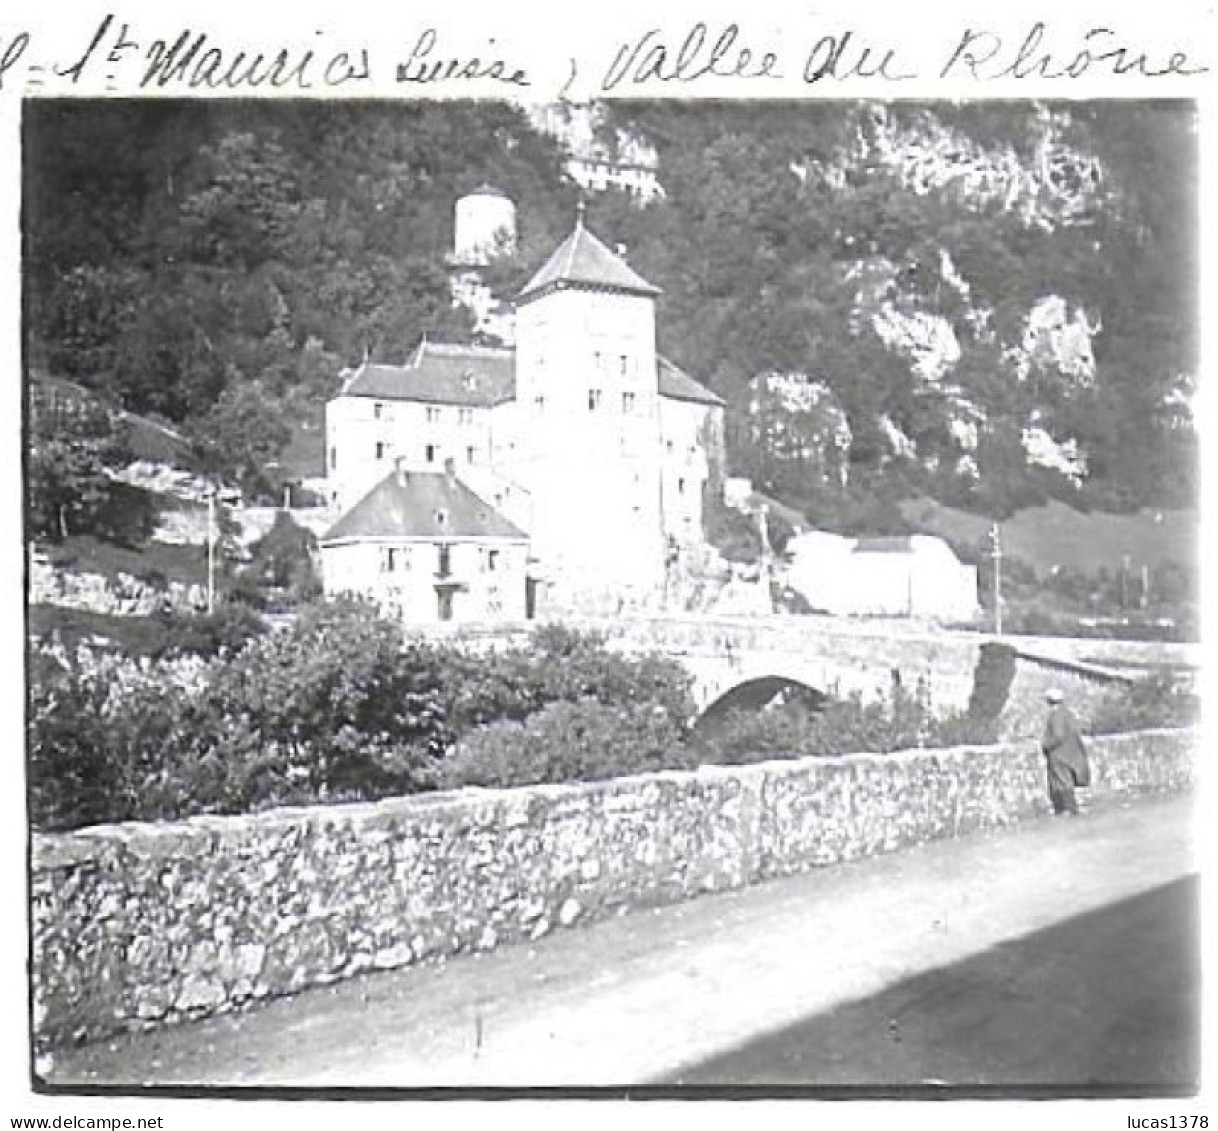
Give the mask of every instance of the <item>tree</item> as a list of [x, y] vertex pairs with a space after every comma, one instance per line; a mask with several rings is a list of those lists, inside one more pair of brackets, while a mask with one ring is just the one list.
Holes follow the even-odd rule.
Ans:
[[111, 410], [85, 393], [39, 387], [32, 395], [27, 489], [29, 502], [28, 520], [29, 534], [61, 542], [74, 534], [90, 532], [115, 494], [115, 482], [109, 473], [127, 461], [127, 450], [120, 421]]
[[233, 480], [246, 494], [266, 496], [271, 490], [270, 468], [290, 439], [290, 430], [284, 421], [281, 409], [258, 385], [233, 381], [206, 414], [194, 422], [192, 429], [202, 454], [203, 468], [208, 474]]

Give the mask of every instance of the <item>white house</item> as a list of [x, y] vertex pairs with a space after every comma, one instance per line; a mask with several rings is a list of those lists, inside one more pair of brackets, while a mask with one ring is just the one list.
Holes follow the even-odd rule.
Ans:
[[356, 594], [374, 599], [388, 613], [412, 623], [463, 621], [523, 620], [532, 614], [532, 594], [527, 572], [529, 538], [460, 482], [452, 471], [421, 472], [399, 467], [389, 474], [320, 540], [323, 587], [328, 596]]
[[822, 532], [810, 532], [792, 537], [786, 551], [790, 561], [786, 576], [787, 584], [805, 597], [815, 610], [838, 615], [909, 617], [957, 623], [972, 620], [978, 615], [977, 568], [961, 563], [943, 539], [922, 535], [852, 539]]

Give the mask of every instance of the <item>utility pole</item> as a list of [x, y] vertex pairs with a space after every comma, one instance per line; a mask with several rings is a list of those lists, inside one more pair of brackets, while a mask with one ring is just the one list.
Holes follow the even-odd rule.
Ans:
[[216, 541], [215, 526], [215, 500], [216, 492], [213, 486], [207, 493], [207, 611], [209, 616], [214, 612], [215, 594], [215, 545]]
[[1002, 555], [1000, 526], [996, 521], [992, 526], [989, 533], [994, 571], [994, 632], [996, 636], [1002, 636], [1002, 610], [1001, 569]]

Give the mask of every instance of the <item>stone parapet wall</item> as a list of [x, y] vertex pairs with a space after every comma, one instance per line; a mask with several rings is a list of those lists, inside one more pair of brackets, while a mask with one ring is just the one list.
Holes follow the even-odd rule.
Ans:
[[[357, 974], [486, 949], [635, 908], [670, 902], [1033, 816], [1046, 810], [1041, 759], [1033, 743], [799, 760], [652, 774], [607, 782], [428, 795], [369, 804], [282, 810], [247, 816], [196, 818], [172, 825], [127, 824], [33, 837], [31, 877], [35, 1036], [46, 1046], [213, 1013]], [[1192, 777], [1193, 732], [1162, 731], [1092, 740], [1096, 794], [1169, 790], [1187, 787]]]
[[149, 616], [163, 609], [197, 610], [206, 606], [206, 590], [201, 586], [171, 581], [161, 588], [124, 572], [111, 579], [95, 573], [80, 573], [57, 569], [48, 563], [32, 560], [29, 571], [29, 604], [34, 605], [47, 605], [78, 609], [110, 616]]
[[1110, 695], [1119, 693], [1128, 685], [1123, 679], [1099, 677], [1091, 667], [1074, 668], [1068, 660], [1046, 662], [1036, 657], [1021, 653], [1017, 655], [1015, 672], [1005, 705], [999, 717], [997, 735], [1000, 741], [1009, 742], [1024, 740], [1038, 741], [1043, 732], [1047, 715], [1046, 695], [1049, 690], [1055, 688], [1061, 691], [1069, 708], [1084, 729], [1102, 702]]

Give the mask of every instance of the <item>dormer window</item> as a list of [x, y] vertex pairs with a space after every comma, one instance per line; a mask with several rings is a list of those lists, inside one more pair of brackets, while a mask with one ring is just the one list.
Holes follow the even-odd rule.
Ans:
[[434, 519], [437, 526], [441, 529], [446, 529], [448, 525], [449, 515], [446, 509], [440, 508], [434, 512]]
[[468, 391], [475, 391], [477, 388], [477, 375], [471, 370], [466, 370], [463, 376], [463, 382], [464, 388]]

